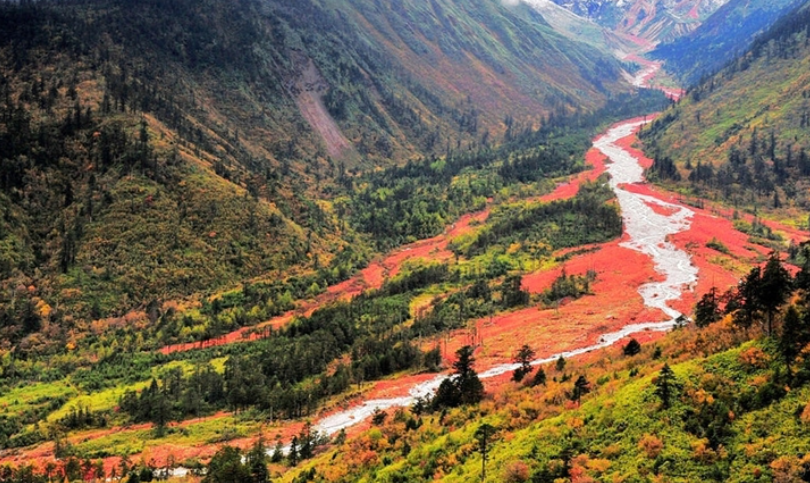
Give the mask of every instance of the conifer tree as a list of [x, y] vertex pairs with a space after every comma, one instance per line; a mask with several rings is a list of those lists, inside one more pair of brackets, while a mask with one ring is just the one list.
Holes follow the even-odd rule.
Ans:
[[532, 387], [540, 385], [545, 385], [547, 377], [545, 372], [543, 368], [539, 367], [532, 379], [531, 385]]
[[641, 345], [637, 340], [633, 338], [626, 344], [623, 350], [624, 355], [629, 356], [635, 356], [641, 352]]
[[476, 440], [478, 441], [479, 451], [482, 457], [482, 481], [486, 481], [486, 464], [488, 459], [489, 443], [495, 431], [494, 427], [486, 423], [484, 423], [476, 430], [475, 435]]
[[531, 372], [531, 362], [534, 358], [536, 354], [534, 350], [528, 345], [524, 344], [515, 355], [514, 362], [520, 364], [520, 367], [514, 370], [512, 380], [519, 383], [525, 376]]
[[697, 327], [702, 328], [707, 326], [719, 320], [721, 313], [719, 309], [719, 306], [716, 287], [712, 287], [707, 293], [703, 295], [696, 305], [695, 310], [695, 323]]
[[660, 398], [662, 402], [662, 408], [667, 409], [670, 407], [672, 398], [676, 395], [681, 386], [674, 373], [667, 363], [665, 364], [661, 370], [658, 376], [654, 381], [655, 388], [654, 394]]
[[580, 375], [575, 382], [573, 390], [571, 397], [572, 401], [579, 403], [582, 396], [590, 392], [590, 384], [585, 375]]
[[792, 280], [790, 275], [787, 270], [783, 266], [778, 253], [774, 251], [770, 255], [768, 261], [763, 269], [759, 287], [759, 296], [760, 304], [766, 315], [767, 330], [769, 335], [773, 335], [774, 317], [779, 307], [783, 305], [791, 291], [792, 285]]

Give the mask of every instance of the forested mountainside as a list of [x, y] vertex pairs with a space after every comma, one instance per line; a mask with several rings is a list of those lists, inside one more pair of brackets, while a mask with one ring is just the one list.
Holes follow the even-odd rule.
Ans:
[[[349, 190], [360, 169], [398, 164], [407, 159], [484, 148], [544, 120], [597, 108], [622, 89], [619, 63], [594, 49], [560, 37], [529, 7], [509, 8], [492, 1], [437, 1], [406, 8], [399, 2], [308, 0], [293, 2], [243, 0], [236, 2], [73, 0], [0, 2], [0, 162], [2, 166], [0, 277], [4, 286], [3, 306], [14, 307], [8, 317], [31, 319], [26, 334], [43, 325], [33, 320], [57, 314], [90, 321], [186, 295], [207, 293], [257, 277], [282, 278], [321, 271], [320, 286], [348, 275], [375, 244], [356, 240], [355, 229], [366, 230], [362, 222], [346, 224], [332, 202]], [[399, 240], [435, 234], [449, 214], [445, 211], [421, 228], [399, 227]]]
[[704, 75], [711, 74], [720, 69], [724, 64], [745, 51], [758, 33], [765, 31], [778, 20], [803, 2], [799, 0], [731, 0], [716, 11], [695, 30], [686, 35], [658, 46], [650, 55], [666, 62], [668, 71], [675, 73], [687, 86], [695, 83]]
[[755, 40], [750, 49], [736, 58], [720, 71], [693, 87], [675, 108], [666, 112], [648, 129], [643, 132], [643, 139], [657, 160], [651, 171], [664, 183], [675, 183], [696, 195], [720, 200], [735, 207], [766, 211], [772, 208], [785, 208], [798, 226], [807, 226], [806, 212], [809, 206], [808, 187], [810, 183], [810, 97], [808, 78], [810, 63], [810, 10], [806, 5], [789, 14]]
[[653, 44], [674, 40], [694, 30], [708, 17], [729, 0], [633, 0], [625, 1], [603, 0], [552, 0], [557, 4], [565, 7], [578, 15], [595, 21], [604, 27], [637, 37]]
[[[201, 483], [481, 481], [487, 482], [690, 481], [810, 481], [810, 251], [805, 240], [807, 192], [808, 9], [798, 10], [752, 44], [751, 50], [675, 104], [681, 91], [629, 88], [621, 63], [604, 52], [633, 53], [634, 87], [656, 85], [659, 66], [632, 49], [688, 32], [722, 4], [718, 1], [589, 2], [602, 25], [619, 25], [619, 39], [573, 25], [577, 17], [558, 16], [557, 33], [532, 2], [489, 0], [233, 0], [29, 0], [0, 2], [0, 483], [107, 481], [138, 483], [168, 478]], [[658, 120], [643, 133], [655, 160], [643, 157], [637, 133], [656, 112]], [[721, 209], [723, 201], [751, 211]], [[759, 218], [766, 204], [779, 209]]]
[[[436, 481], [534, 482], [665, 481], [706, 482], [807, 481], [810, 476], [810, 369], [806, 355], [810, 336], [807, 263], [794, 279], [774, 256], [762, 267], [753, 268], [737, 288], [722, 299], [713, 290], [698, 303], [694, 324], [677, 329], [653, 344], [642, 345], [635, 339], [587, 358], [562, 359], [535, 367], [520, 365], [530, 347], [515, 350], [516, 369], [512, 381], [479, 403], [447, 403], [439, 397], [415, 407], [381, 413], [361, 436], [336, 442], [334, 447], [279, 480], [286, 482], [391, 482]], [[474, 389], [474, 364], [461, 349], [456, 370], [458, 384]], [[234, 458], [223, 451], [210, 467], [216, 470]]]

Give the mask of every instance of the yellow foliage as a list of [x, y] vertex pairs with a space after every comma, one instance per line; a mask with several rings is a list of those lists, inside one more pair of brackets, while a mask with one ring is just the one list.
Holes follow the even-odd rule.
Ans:
[[759, 453], [760, 449], [761, 449], [761, 445], [757, 443], [749, 443], [744, 445], [744, 450], [746, 457], [751, 458]]
[[759, 375], [750, 380], [752, 381], [748, 384], [755, 387], [759, 387], [767, 383], [770, 379], [771, 378], [767, 375]]
[[518, 242], [514, 242], [516, 243], [513, 243], [508, 247], [507, 252], [509, 254], [513, 254], [517, 253], [521, 250], [522, 246], [522, 244]]
[[700, 389], [694, 393], [693, 397], [694, 401], [698, 404], [704, 404], [711, 405], [714, 401], [714, 397], [703, 389]]
[[539, 402], [535, 400], [528, 399], [521, 402], [518, 406], [520, 410], [524, 417], [530, 420], [536, 419], [539, 415], [541, 411], [542, 407]]
[[52, 312], [52, 307], [43, 300], [39, 299], [36, 305], [37, 313], [43, 318], [48, 318]]
[[574, 417], [570, 418], [566, 421], [567, 426], [572, 429], [576, 429], [580, 428], [584, 425], [584, 421], [580, 418]]
[[592, 471], [599, 473], [603, 473], [609, 469], [611, 465], [610, 461], [606, 459], [591, 459], [587, 464], [588, 469]]
[[614, 443], [602, 449], [601, 453], [603, 457], [610, 458], [615, 457], [621, 454], [622, 450], [619, 445]]

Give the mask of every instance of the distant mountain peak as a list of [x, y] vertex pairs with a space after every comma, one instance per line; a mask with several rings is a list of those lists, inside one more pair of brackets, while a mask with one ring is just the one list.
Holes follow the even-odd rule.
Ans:
[[700, 23], [725, 4], [729, 0], [552, 0], [557, 4], [576, 14], [594, 21], [618, 34], [630, 35], [654, 43], [670, 41], [696, 29]]

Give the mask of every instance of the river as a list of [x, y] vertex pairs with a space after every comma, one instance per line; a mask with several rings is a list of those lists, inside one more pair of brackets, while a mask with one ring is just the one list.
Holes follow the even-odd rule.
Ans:
[[[568, 358], [607, 347], [628, 336], [645, 331], [665, 331], [674, 327], [681, 313], [669, 306], [668, 302], [678, 300], [684, 290], [691, 289], [697, 281], [698, 270], [692, 263], [689, 255], [668, 241], [669, 236], [689, 229], [694, 212], [687, 207], [662, 201], [652, 197], [627, 191], [622, 186], [627, 184], [644, 182], [643, 169], [638, 159], [616, 143], [622, 139], [633, 134], [646, 121], [630, 120], [613, 126], [595, 140], [593, 145], [610, 159], [606, 169], [611, 178], [609, 184], [615, 193], [621, 210], [627, 240], [621, 245], [651, 257], [656, 272], [663, 277], [662, 281], [648, 283], [637, 288], [645, 305], [663, 312], [669, 320], [628, 324], [618, 331], [602, 334], [596, 344], [578, 348], [533, 361], [533, 365], [547, 364], [561, 357]], [[433, 394], [448, 374], [441, 374], [426, 382], [415, 385], [402, 397], [368, 400], [351, 408], [323, 418], [313, 426], [313, 430], [323, 435], [331, 435], [366, 420], [377, 410], [411, 406], [419, 399]], [[520, 365], [511, 363], [490, 368], [478, 374], [481, 379], [496, 377], [515, 370]], [[657, 67], [648, 65], [634, 78], [633, 85], [641, 86], [651, 77]], [[181, 477], [189, 472], [184, 468], [177, 468], [171, 474]], [[666, 209], [656, 212], [650, 205], [656, 205]]]
[[[622, 213], [624, 229], [628, 239], [622, 246], [643, 253], [652, 259], [656, 272], [663, 276], [663, 281], [643, 284], [637, 289], [647, 307], [660, 309], [670, 319], [663, 321], [654, 321], [627, 325], [618, 331], [603, 334], [596, 344], [579, 348], [533, 361], [533, 365], [546, 364], [562, 356], [567, 358], [610, 346], [625, 337], [648, 330], [663, 331], [671, 329], [682, 314], [669, 306], [668, 302], [680, 299], [683, 290], [688, 289], [697, 282], [698, 269], [691, 263], [689, 255], [668, 241], [668, 236], [688, 230], [694, 212], [686, 207], [662, 201], [649, 196], [633, 193], [622, 188], [624, 184], [644, 182], [643, 169], [638, 159], [618, 145], [617, 141], [633, 134], [645, 121], [630, 120], [618, 124], [594, 140], [594, 146], [609, 158], [607, 170], [611, 177], [610, 185], [617, 197]], [[419, 398], [433, 394], [438, 387], [449, 375], [442, 374], [431, 380], [412, 387], [407, 396], [394, 398], [369, 400], [348, 410], [333, 414], [319, 421], [313, 428], [319, 432], [330, 435], [358, 423], [371, 416], [377, 409], [381, 410], [412, 405]], [[481, 372], [478, 376], [483, 379], [494, 377], [510, 372], [517, 368], [519, 364], [503, 364]], [[632, 83], [640, 87], [651, 77], [657, 65], [645, 66]], [[651, 204], [663, 207], [668, 214], [660, 214], [651, 208]]]

